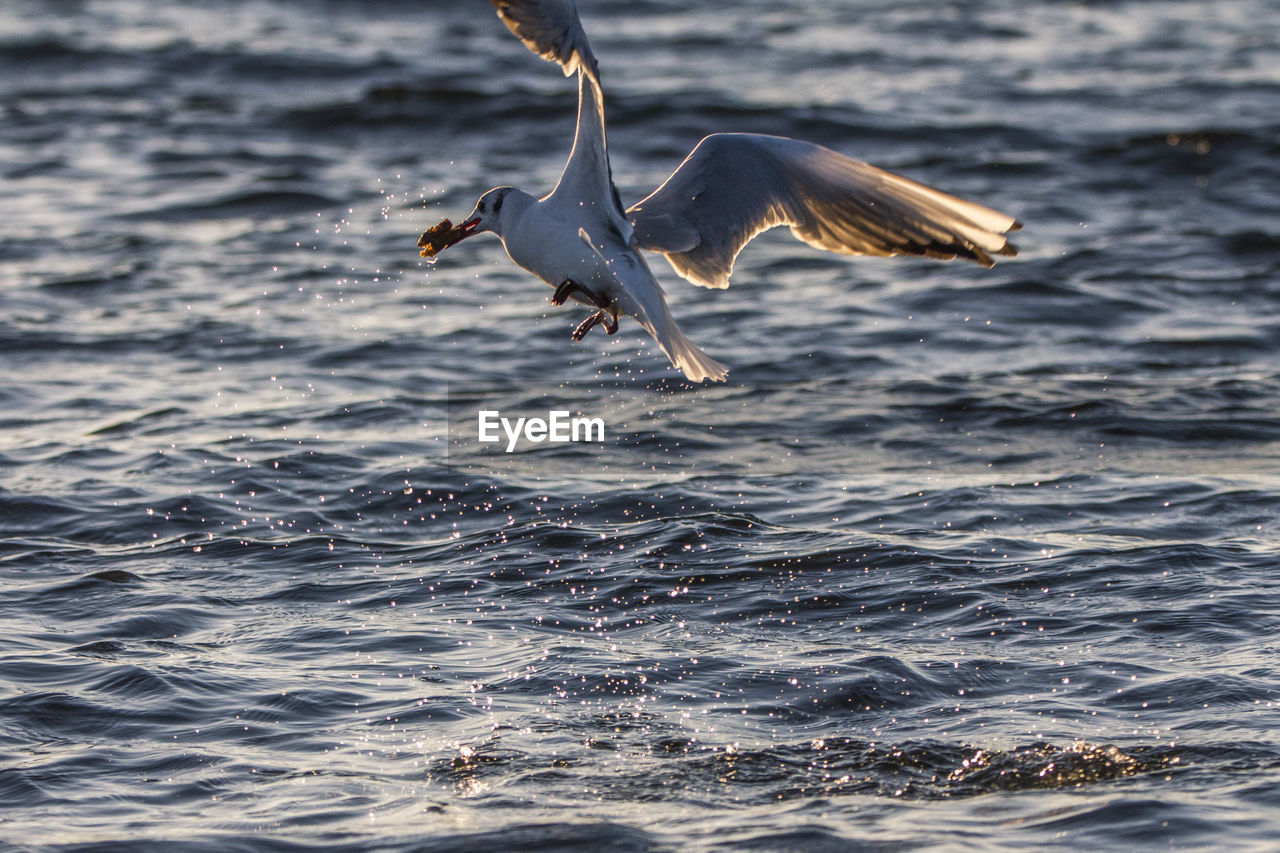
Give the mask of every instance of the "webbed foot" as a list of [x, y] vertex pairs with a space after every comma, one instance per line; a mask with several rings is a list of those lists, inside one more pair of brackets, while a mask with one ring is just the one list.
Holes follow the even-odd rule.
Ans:
[[571, 335], [571, 339], [575, 342], [580, 342], [593, 327], [601, 322], [605, 323], [606, 331], [611, 335], [617, 328], [617, 324], [615, 320], [613, 323], [613, 331], [609, 331], [609, 322], [608, 315], [603, 311], [597, 311], [579, 324], [574, 330]]
[[556, 287], [550, 301], [553, 306], [562, 306], [573, 293], [582, 293], [588, 302], [602, 309], [607, 309], [611, 303], [607, 297], [571, 279], [566, 279]]
[[598, 294], [571, 279], [566, 279], [556, 288], [549, 302], [554, 306], [562, 305], [576, 292], [581, 292], [594, 304], [598, 305], [600, 298]]

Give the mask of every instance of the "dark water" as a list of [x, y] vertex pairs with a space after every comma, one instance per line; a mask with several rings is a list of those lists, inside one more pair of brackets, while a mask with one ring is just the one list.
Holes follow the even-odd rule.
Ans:
[[[655, 260], [686, 333], [733, 369], [727, 386], [687, 386], [637, 328], [570, 344], [581, 311], [548, 308], [549, 290], [512, 267], [493, 238], [470, 240], [428, 267], [413, 248], [418, 232], [498, 183], [549, 189], [569, 148], [575, 87], [512, 40], [484, 2], [31, 2], [0, 6], [0, 846], [22, 849], [811, 850], [1211, 848], [1273, 850], [1280, 840], [1280, 19], [1266, 0], [1056, 3], [582, 0], [608, 90], [615, 177], [629, 202], [653, 188], [705, 132], [739, 129], [805, 137], [1013, 213], [1025, 221], [1021, 257], [996, 268], [822, 256], [778, 234], [753, 243], [724, 293], [689, 288]], [[513, 455], [474, 439], [480, 409], [530, 417], [561, 409], [604, 421], [604, 444], [521, 444]]]

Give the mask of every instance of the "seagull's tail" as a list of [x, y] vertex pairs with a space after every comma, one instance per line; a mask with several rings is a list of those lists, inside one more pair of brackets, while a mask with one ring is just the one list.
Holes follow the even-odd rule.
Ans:
[[[726, 381], [729, 371], [725, 365], [710, 357], [691, 342], [678, 327], [668, 308], [662, 289], [642, 256], [637, 251], [623, 257], [631, 258], [634, 263], [622, 265], [629, 272], [628, 283], [617, 277], [610, 262], [601, 255], [600, 259], [610, 271], [622, 293], [628, 297], [625, 312], [634, 318], [655, 340], [674, 366], [683, 372], [686, 378], [692, 382], [715, 381]], [[580, 230], [580, 237], [596, 254], [600, 255], [585, 230]]]
[[649, 323], [642, 323], [654, 338], [674, 366], [682, 371], [687, 379], [693, 382], [714, 381], [726, 381], [729, 372], [726, 366], [708, 355], [691, 342], [679, 328], [664, 303], [660, 303], [647, 310]]
[[708, 355], [693, 344], [679, 329], [675, 328], [669, 342], [665, 344], [662, 339], [658, 339], [659, 344], [675, 366], [683, 372], [687, 379], [693, 382], [702, 382], [708, 380], [719, 382], [726, 380], [729, 372], [726, 366]]

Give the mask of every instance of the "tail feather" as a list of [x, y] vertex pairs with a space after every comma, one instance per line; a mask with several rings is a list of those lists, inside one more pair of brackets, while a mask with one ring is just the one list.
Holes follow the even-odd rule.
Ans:
[[696, 346], [677, 328], [673, 327], [666, 342], [659, 338], [658, 343], [674, 365], [683, 372], [686, 378], [694, 383], [709, 380], [718, 382], [726, 380], [729, 372], [726, 366], [708, 355]]
[[676, 368], [682, 371], [687, 379], [692, 382], [715, 381], [726, 381], [729, 372], [727, 367], [698, 348], [681, 331], [670, 312], [661, 287], [653, 276], [642, 256], [633, 253], [636, 264], [628, 283], [617, 281], [628, 298], [629, 305], [626, 311], [651, 335]]
[[729, 372], [726, 366], [708, 355], [691, 342], [679, 328], [664, 304], [651, 307], [647, 321], [641, 323], [652, 336], [675, 367], [683, 372], [686, 378], [692, 382], [715, 381], [726, 381]]

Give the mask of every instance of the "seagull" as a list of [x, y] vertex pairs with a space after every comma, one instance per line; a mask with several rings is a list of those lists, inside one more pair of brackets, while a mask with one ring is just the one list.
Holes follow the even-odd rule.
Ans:
[[[637, 204], [625, 209], [612, 179], [606, 143], [603, 96], [599, 71], [574, 0], [490, 0], [502, 22], [536, 55], [559, 64], [566, 77], [577, 74], [579, 87], [578, 115], [572, 151], [554, 190], [539, 198], [512, 186], [495, 187], [482, 195], [469, 216], [456, 227], [445, 221], [421, 236], [425, 256], [483, 231], [497, 234], [513, 262], [554, 288], [550, 304], [558, 306], [571, 299], [594, 311], [571, 333], [578, 342], [597, 324], [613, 335], [622, 316], [630, 317], [651, 335], [672, 363], [690, 382], [725, 381], [729, 368], [699, 349], [682, 333], [667, 305], [664, 293], [641, 251], [662, 253], [676, 273], [696, 286], [726, 289], [739, 251], [759, 233], [782, 224], [809, 246], [845, 255], [911, 255], [945, 259], [962, 258], [990, 267], [994, 257], [1017, 254], [1004, 235], [1022, 226], [1014, 217], [945, 193], [815, 144], [784, 137], [745, 133], [715, 133], [704, 138], [662, 185]], [[448, 233], [433, 246], [428, 237], [439, 229]]]

